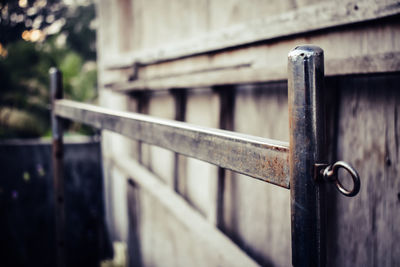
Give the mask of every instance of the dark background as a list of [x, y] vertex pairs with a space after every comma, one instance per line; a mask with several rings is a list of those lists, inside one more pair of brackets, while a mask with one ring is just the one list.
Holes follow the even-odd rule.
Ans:
[[[0, 143], [0, 261], [0, 266], [56, 266], [55, 237], [53, 189], [50, 142], [36, 140], [28, 141], [10, 141]], [[98, 266], [101, 258], [110, 253], [106, 245], [103, 207], [101, 162], [99, 141], [67, 142], [65, 146], [66, 233], [67, 237], [67, 266]]]

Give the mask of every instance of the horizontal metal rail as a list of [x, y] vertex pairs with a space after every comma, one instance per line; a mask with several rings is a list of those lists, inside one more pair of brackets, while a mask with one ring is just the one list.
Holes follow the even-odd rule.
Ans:
[[112, 131], [133, 139], [157, 146], [225, 168], [240, 173], [289, 189], [289, 147], [288, 143], [216, 129], [203, 127], [181, 122], [156, 118], [141, 114], [111, 110], [106, 108], [67, 100], [55, 100], [54, 111], [57, 116], [76, 121], [98, 128]]

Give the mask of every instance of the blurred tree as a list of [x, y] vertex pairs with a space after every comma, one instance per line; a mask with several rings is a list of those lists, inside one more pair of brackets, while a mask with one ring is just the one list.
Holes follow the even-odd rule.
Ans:
[[[96, 84], [97, 74], [95, 60], [95, 32], [93, 26], [95, 17], [94, 4], [89, 1], [79, 1], [84, 5], [78, 5], [72, 0], [68, 5], [59, 0], [31, 0], [8, 1], [0, 0], [1, 13], [0, 32], [0, 137], [36, 137], [48, 134], [50, 130], [48, 104], [49, 99], [48, 86], [48, 71], [50, 67], [55, 66], [59, 67], [63, 73], [63, 83], [66, 97], [81, 101], [93, 101], [96, 97]], [[88, 132], [87, 128], [83, 128], [83, 132]]]
[[67, 18], [66, 22], [61, 31], [67, 36], [66, 41], [69, 47], [81, 55], [83, 59], [88, 60], [96, 60], [96, 34], [94, 29], [95, 17], [95, 12], [94, 3], [89, 5], [82, 5], [70, 7], [67, 13]]
[[[1, 11], [0, 22], [0, 42], [4, 45], [14, 42], [20, 39], [23, 32], [27, 30], [41, 30], [47, 34], [55, 34], [65, 22], [65, 15], [67, 8], [63, 1], [59, 0], [0, 0], [0, 7]], [[39, 39], [41, 36], [37, 36]]]

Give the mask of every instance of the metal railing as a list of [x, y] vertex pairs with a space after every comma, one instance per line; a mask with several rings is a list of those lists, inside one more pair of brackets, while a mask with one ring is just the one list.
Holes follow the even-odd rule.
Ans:
[[[324, 182], [333, 182], [343, 195], [352, 196], [358, 193], [360, 186], [358, 174], [351, 166], [343, 162], [338, 162], [332, 165], [326, 163], [323, 84], [324, 74], [323, 50], [314, 46], [300, 46], [291, 51], [288, 58], [288, 90], [290, 134], [290, 143], [273, 140], [216, 129], [197, 126], [187, 123], [156, 118], [146, 115], [112, 110], [105, 108], [62, 99], [61, 73], [56, 69], [50, 70], [52, 104], [53, 159], [56, 206], [56, 218], [58, 258], [59, 267], [65, 265], [64, 206], [62, 135], [62, 119], [68, 119], [80, 122], [101, 129], [110, 130], [135, 140], [162, 147], [180, 154], [199, 159], [266, 182], [290, 189], [291, 193], [292, 259], [293, 266], [325, 266], [325, 204]], [[337, 177], [338, 167], [348, 170], [353, 180], [353, 188], [349, 190], [343, 187]]]

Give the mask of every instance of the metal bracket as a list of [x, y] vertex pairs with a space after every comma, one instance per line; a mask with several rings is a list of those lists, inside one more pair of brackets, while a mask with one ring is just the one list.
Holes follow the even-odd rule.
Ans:
[[[348, 197], [352, 197], [358, 194], [360, 187], [360, 179], [359, 175], [355, 169], [349, 164], [343, 161], [339, 161], [331, 165], [324, 163], [316, 163], [314, 166], [314, 177], [315, 181], [319, 182], [323, 181], [327, 182], [334, 183], [339, 192]], [[345, 169], [350, 175], [353, 181], [353, 188], [350, 190], [344, 187], [338, 178], [338, 171], [341, 168]]]

